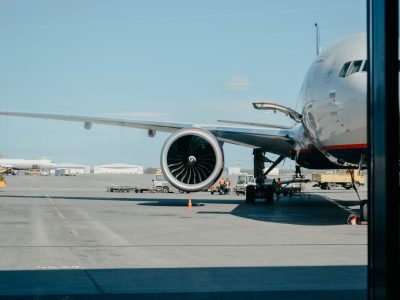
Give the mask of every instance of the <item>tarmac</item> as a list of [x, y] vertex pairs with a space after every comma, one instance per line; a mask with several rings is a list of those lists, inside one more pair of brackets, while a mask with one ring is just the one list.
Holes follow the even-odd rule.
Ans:
[[[170, 193], [106, 193], [106, 186], [114, 184], [134, 184], [151, 185], [151, 175], [91, 175], [65, 177], [10, 176], [6, 178], [8, 186], [0, 191], [0, 298], [9, 299], [129, 299], [135, 297], [147, 299], [315, 299], [365, 299], [367, 294], [367, 225], [346, 225], [347, 216], [358, 209], [359, 202], [354, 191], [340, 188], [326, 192], [307, 183], [304, 194], [293, 197], [282, 197], [270, 206], [260, 199], [254, 204], [246, 204], [242, 195], [211, 195], [205, 192], [191, 194], [193, 205], [192, 210], [187, 207], [188, 194]], [[366, 199], [366, 187], [361, 187], [360, 196]]]

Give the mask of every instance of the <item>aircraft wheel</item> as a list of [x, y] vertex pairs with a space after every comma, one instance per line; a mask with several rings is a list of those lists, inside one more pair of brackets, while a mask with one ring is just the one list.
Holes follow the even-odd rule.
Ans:
[[249, 203], [254, 203], [255, 201], [255, 186], [253, 185], [248, 185], [246, 188], [246, 202]]
[[360, 204], [360, 215], [361, 221], [368, 221], [368, 205], [367, 200], [362, 200]]
[[169, 192], [169, 188], [166, 186], [164, 186], [163, 189], [163, 193], [168, 193]]

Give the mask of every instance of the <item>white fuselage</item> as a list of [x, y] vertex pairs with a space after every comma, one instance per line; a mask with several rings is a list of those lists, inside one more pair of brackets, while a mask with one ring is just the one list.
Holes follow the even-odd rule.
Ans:
[[307, 73], [299, 95], [299, 106], [302, 107], [303, 125], [308, 141], [304, 139], [302, 148], [312, 144], [331, 161], [339, 165], [356, 164], [362, 160], [366, 153], [367, 145], [367, 75], [366, 34], [357, 34], [340, 41], [324, 51], [314, 60]]

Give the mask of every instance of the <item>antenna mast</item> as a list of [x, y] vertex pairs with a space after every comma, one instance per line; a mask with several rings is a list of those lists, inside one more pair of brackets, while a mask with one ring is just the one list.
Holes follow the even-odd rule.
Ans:
[[316, 53], [317, 57], [319, 55], [321, 50], [320, 43], [320, 35], [318, 23], [313, 24], [315, 25], [316, 33]]

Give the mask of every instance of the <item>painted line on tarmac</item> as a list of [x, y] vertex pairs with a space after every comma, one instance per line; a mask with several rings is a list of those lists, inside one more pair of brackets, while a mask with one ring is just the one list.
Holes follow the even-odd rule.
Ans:
[[47, 199], [50, 205], [50, 207], [52, 207], [55, 211], [60, 219], [65, 220], [66, 220], [65, 216], [62, 213], [55, 205], [55, 204], [52, 198], [50, 197], [42, 190], [43, 193]]
[[[42, 191], [42, 192], [47, 199], [49, 204], [52, 209], [54, 209], [60, 219], [68, 222], [68, 221], [61, 211], [56, 207], [55, 203], [51, 197], [43, 190]], [[71, 232], [73, 236], [80, 236], [80, 234], [79, 230], [76, 229], [67, 224], [68, 228], [69, 226], [69, 231]]]

